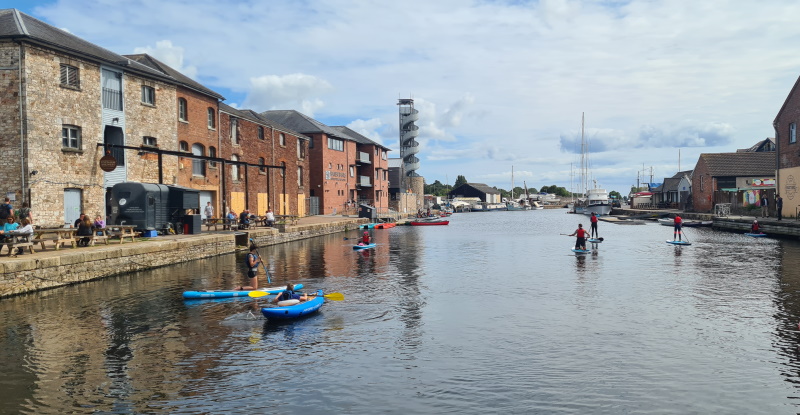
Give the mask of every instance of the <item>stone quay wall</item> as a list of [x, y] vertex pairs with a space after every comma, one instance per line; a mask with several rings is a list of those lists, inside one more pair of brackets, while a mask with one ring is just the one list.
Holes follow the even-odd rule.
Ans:
[[296, 225], [283, 228], [265, 228], [248, 231], [160, 237], [141, 242], [120, 244], [113, 240], [110, 245], [101, 245], [86, 249], [63, 248], [59, 251], [49, 250], [41, 254], [25, 255], [14, 258], [4, 257], [0, 264], [0, 298], [99, 279], [107, 277], [166, 266], [197, 259], [232, 253], [247, 245], [250, 238], [254, 239], [259, 246], [273, 245], [356, 229], [360, 223], [366, 223], [367, 219], [343, 218], [339, 220], [322, 223]]

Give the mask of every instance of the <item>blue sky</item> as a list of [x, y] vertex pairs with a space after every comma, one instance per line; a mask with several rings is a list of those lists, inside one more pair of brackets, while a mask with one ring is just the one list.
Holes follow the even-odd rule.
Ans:
[[420, 115], [421, 171], [427, 182], [454, 182], [457, 176], [508, 189], [513, 165], [515, 184], [571, 186], [570, 171], [579, 164], [581, 114], [585, 112], [585, 135], [589, 143], [591, 175], [602, 186], [625, 194], [641, 174], [644, 181], [656, 180], [693, 167], [700, 153], [736, 151], [773, 135], [772, 122], [799, 74], [800, 4], [792, 0], [768, 0], [763, 2], [674, 0], [589, 1], [567, 0], [515, 1], [412, 0], [403, 2], [270, 0], [266, 1], [68, 0], [62, 1], [12, 1], [10, 6], [120, 54], [148, 52], [225, 96], [229, 105], [257, 110], [295, 109], [330, 125], [345, 125], [389, 147], [399, 157], [397, 99], [413, 98]]

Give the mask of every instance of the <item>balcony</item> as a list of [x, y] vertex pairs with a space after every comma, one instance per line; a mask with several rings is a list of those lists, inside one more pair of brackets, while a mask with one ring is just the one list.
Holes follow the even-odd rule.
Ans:
[[361, 164], [371, 164], [371, 162], [369, 153], [363, 152], [358, 152], [358, 155], [357, 162]]
[[371, 177], [369, 176], [359, 176], [359, 180], [357, 184], [358, 186], [363, 187], [372, 187]]

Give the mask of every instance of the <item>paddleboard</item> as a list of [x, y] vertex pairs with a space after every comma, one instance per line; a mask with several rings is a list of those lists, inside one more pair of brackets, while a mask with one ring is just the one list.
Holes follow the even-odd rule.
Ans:
[[595, 238], [591, 238], [587, 240], [587, 241], [591, 243], [599, 243], [603, 242], [603, 239]]
[[[240, 290], [209, 290], [205, 291], [187, 291], [183, 292], [183, 299], [209, 299], [220, 298], [243, 297], [248, 297], [251, 291]], [[264, 291], [272, 294], [276, 294], [284, 291], [287, 287], [284, 286], [280, 287], [273, 287], [256, 290], [251, 290], [254, 291]], [[295, 284], [294, 287], [296, 291], [303, 287], [303, 284]]]
[[746, 236], [755, 237], [765, 237], [768, 235], [764, 233], [757, 234], [749, 233], [745, 233]]
[[679, 241], [667, 240], [666, 243], [676, 245], [691, 245], [691, 243], [686, 241]]
[[354, 245], [353, 248], [354, 250], [358, 250], [369, 249], [376, 247], [378, 245], [375, 243], [369, 243], [371, 244], [363, 245]]
[[591, 250], [586, 250], [574, 249], [573, 247], [572, 252], [573, 252], [577, 254], [584, 254], [591, 253]]

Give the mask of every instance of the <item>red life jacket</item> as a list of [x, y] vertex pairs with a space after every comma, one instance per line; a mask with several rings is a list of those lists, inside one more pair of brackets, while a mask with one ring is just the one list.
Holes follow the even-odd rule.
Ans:
[[682, 218], [680, 216], [676, 216], [674, 219], [674, 223], [677, 224], [683, 223], [682, 222]]
[[579, 228], [576, 232], [577, 237], [585, 237], [585, 230], [583, 228]]

